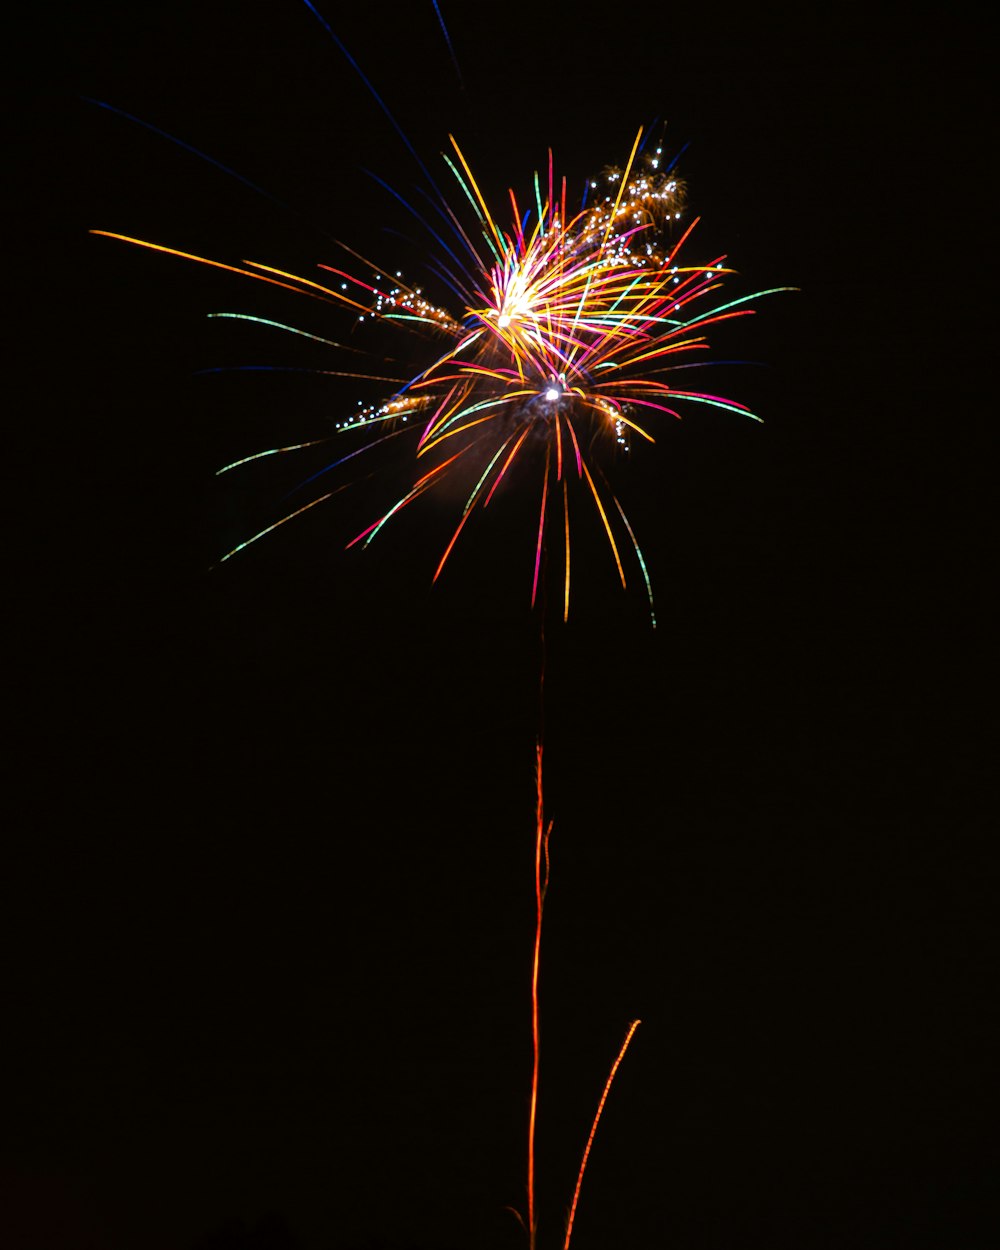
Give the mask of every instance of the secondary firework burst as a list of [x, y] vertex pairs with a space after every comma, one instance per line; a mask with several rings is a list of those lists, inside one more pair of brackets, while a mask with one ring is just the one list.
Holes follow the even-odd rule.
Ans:
[[[749, 305], [767, 291], [726, 301], [719, 294], [729, 270], [722, 255], [697, 266], [684, 262], [682, 253], [697, 222], [681, 225], [686, 189], [659, 149], [644, 151], [640, 129], [624, 167], [608, 169], [588, 185], [581, 207], [569, 209], [566, 178], [556, 179], [551, 151], [545, 176], [535, 173], [532, 198], [524, 207], [511, 189], [509, 227], [498, 224], [456, 140], [444, 159], [468, 208], [464, 219], [442, 196], [436, 206], [446, 229], [435, 229], [415, 212], [435, 240], [434, 269], [460, 305], [450, 311], [345, 245], [345, 266], [320, 265], [322, 282], [251, 261], [230, 264], [105, 231], [93, 232], [189, 259], [337, 305], [359, 321], [392, 323], [417, 336], [428, 363], [412, 376], [390, 377], [353, 368], [320, 371], [387, 385], [385, 397], [337, 423], [337, 435], [362, 427], [370, 434], [364, 446], [327, 464], [324, 474], [367, 450], [403, 435], [412, 438], [413, 480], [409, 488], [346, 545], [367, 545], [411, 504], [449, 478], [466, 482], [465, 501], [432, 576], [438, 579], [472, 515], [490, 506], [501, 482], [517, 475], [535, 486], [539, 517], [531, 580], [531, 605], [538, 597], [543, 550], [561, 552], [563, 617], [570, 613], [572, 514], [577, 493], [596, 510], [619, 578], [626, 587], [633, 555], [656, 623], [648, 567], [624, 509], [609, 484], [605, 466], [615, 454], [628, 454], [635, 439], [653, 442], [655, 426], [663, 417], [678, 418], [683, 405], [708, 404], [757, 420], [746, 405], [715, 394], [678, 388], [669, 381], [671, 371], [708, 350], [708, 327], [754, 311]], [[228, 558], [331, 496], [327, 490], [246, 540], [222, 559]], [[265, 456], [300, 450], [321, 441], [253, 452], [220, 472]]]

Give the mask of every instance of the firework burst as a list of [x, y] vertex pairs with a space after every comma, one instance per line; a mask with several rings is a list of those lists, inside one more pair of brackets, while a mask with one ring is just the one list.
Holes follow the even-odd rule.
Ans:
[[[624, 165], [603, 169], [571, 207], [566, 177], [557, 178], [551, 150], [526, 199], [511, 189], [502, 214], [492, 209], [456, 139], [442, 159], [455, 183], [454, 203], [439, 192], [408, 140], [334, 32], [307, 0], [310, 8], [361, 76], [434, 189], [423, 213], [392, 191], [434, 243], [423, 260], [438, 289], [451, 292], [446, 305], [341, 242], [341, 260], [308, 277], [255, 261], [228, 262], [100, 229], [93, 233], [198, 263], [311, 299], [349, 323], [396, 329], [413, 341], [408, 367], [384, 357], [366, 369], [359, 346], [249, 312], [221, 312], [209, 316], [247, 321], [313, 341], [342, 355], [343, 366], [314, 371], [379, 390], [322, 438], [254, 451], [219, 470], [226, 473], [254, 461], [345, 440], [351, 449], [336, 453], [300, 484], [316, 493], [222, 557], [223, 562], [338, 493], [347, 484], [327, 476], [377, 448], [404, 451], [412, 474], [404, 490], [345, 544], [365, 547], [424, 494], [438, 491], [458, 502], [450, 535], [438, 556], [432, 579], [437, 582], [471, 519], [490, 506], [503, 482], [516, 478], [533, 496], [538, 519], [531, 564], [531, 604], [538, 602], [545, 552], [548, 568], [560, 571], [563, 620], [570, 611], [572, 517], [584, 508], [596, 513], [622, 587], [640, 574], [655, 627], [652, 587], [646, 562], [625, 510], [610, 484], [607, 466], [639, 441], [652, 443], [663, 418], [679, 418], [685, 405], [710, 405], [757, 421], [747, 405], [714, 393], [678, 388], [673, 372], [707, 362], [709, 328], [753, 312], [752, 303], [770, 290], [730, 299], [720, 293], [731, 270], [722, 254], [705, 263], [691, 264], [684, 255], [697, 221], [683, 222], [687, 191], [674, 166], [638, 130]], [[535, 1141], [539, 1086], [539, 965], [552, 824], [543, 811], [542, 737], [536, 743], [535, 933], [531, 987], [533, 1060], [528, 1128], [526, 1213], [519, 1217], [532, 1250], [537, 1244]], [[615, 1075], [639, 1022], [633, 1020], [609, 1073], [587, 1138], [565, 1227], [564, 1250], [568, 1250], [590, 1150]], [[540, 692], [544, 691], [544, 625]]]
[[[636, 437], [653, 443], [656, 420], [679, 416], [678, 405], [709, 404], [757, 420], [745, 405], [715, 394], [676, 388], [668, 379], [672, 370], [708, 349], [708, 327], [754, 311], [747, 304], [769, 291], [726, 301], [718, 295], [728, 269], [723, 255], [699, 266], [683, 263], [682, 251], [697, 221], [680, 228], [686, 188], [671, 167], [662, 168], [661, 149], [644, 152], [640, 129], [624, 168], [610, 168], [588, 185], [580, 208], [568, 210], [566, 178], [556, 178], [550, 151], [546, 177], [535, 174], [532, 199], [524, 210], [511, 189], [509, 228], [499, 226], [458, 144], [444, 158], [470, 211], [465, 220], [442, 198], [435, 206], [447, 230], [430, 230], [438, 246], [433, 267], [462, 307], [450, 311], [342, 244], [354, 268], [320, 264], [321, 282], [252, 261], [230, 264], [106, 231], [93, 232], [209, 265], [336, 305], [359, 321], [392, 322], [418, 337], [428, 363], [412, 376], [391, 377], [352, 369], [321, 371], [391, 386], [384, 397], [336, 424], [337, 434], [364, 427], [371, 435], [363, 447], [333, 461], [323, 473], [392, 438], [408, 433], [413, 443], [414, 474], [411, 486], [346, 545], [367, 545], [410, 504], [451, 476], [466, 482], [467, 497], [432, 576], [436, 582], [473, 512], [487, 508], [505, 477], [533, 475], [539, 495], [539, 517], [531, 583], [531, 603], [537, 602], [543, 549], [562, 551], [562, 612], [569, 617], [572, 495], [578, 491], [597, 512], [621, 583], [627, 585], [627, 552], [634, 553], [655, 623], [650, 575], [633, 529], [603, 470], [608, 455], [628, 453]], [[226, 553], [226, 560], [274, 529], [329, 498], [331, 490], [312, 499]], [[257, 452], [226, 466], [220, 473], [258, 458], [314, 446], [322, 440]], [[297, 334], [305, 332], [261, 318], [250, 318]]]

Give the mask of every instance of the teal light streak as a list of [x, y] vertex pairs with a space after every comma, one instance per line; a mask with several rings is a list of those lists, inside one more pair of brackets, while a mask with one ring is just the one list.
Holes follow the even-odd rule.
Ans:
[[236, 319], [248, 321], [275, 328], [337, 348], [359, 354], [366, 354], [360, 350], [279, 322], [246, 314], [227, 312], [208, 313], [207, 317], [215, 319]]

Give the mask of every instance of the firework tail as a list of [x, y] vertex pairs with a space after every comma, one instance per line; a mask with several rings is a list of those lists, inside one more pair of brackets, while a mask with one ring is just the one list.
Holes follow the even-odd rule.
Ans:
[[590, 1152], [601, 1116], [612, 1084], [620, 1064], [630, 1044], [634, 1033], [641, 1021], [636, 1018], [630, 1025], [618, 1054], [611, 1068], [601, 1096], [583, 1153], [568, 1217], [563, 1250], [569, 1250], [573, 1227], [582, 1183]]
[[537, 1113], [540, 1058], [539, 1005], [538, 985], [544, 901], [549, 877], [549, 844], [552, 822], [545, 823], [543, 797], [543, 745], [540, 737], [536, 744], [536, 822], [534, 868], [536, 917], [532, 967], [531, 996], [532, 1022], [532, 1048], [533, 1058], [529, 1115], [527, 1161], [527, 1189], [529, 1250], [535, 1250], [537, 1227], [535, 1200], [535, 1136]]

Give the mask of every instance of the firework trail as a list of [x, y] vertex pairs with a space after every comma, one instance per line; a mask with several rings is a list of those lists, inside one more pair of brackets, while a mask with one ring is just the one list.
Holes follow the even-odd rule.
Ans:
[[552, 829], [552, 822], [545, 823], [543, 791], [543, 746], [540, 737], [536, 744], [536, 805], [535, 882], [536, 918], [531, 985], [533, 1062], [529, 1110], [527, 1157], [527, 1228], [529, 1240], [529, 1250], [534, 1250], [537, 1231], [535, 1196], [535, 1140], [540, 1062], [539, 997], [538, 988], [544, 903], [549, 874], [549, 840]]
[[563, 1250], [569, 1250], [574, 1222], [584, 1175], [600, 1119], [612, 1084], [633, 1036], [641, 1021], [637, 1019], [631, 1022], [623, 1042], [609, 1072], [584, 1149], [571, 1205], [567, 1221]]

